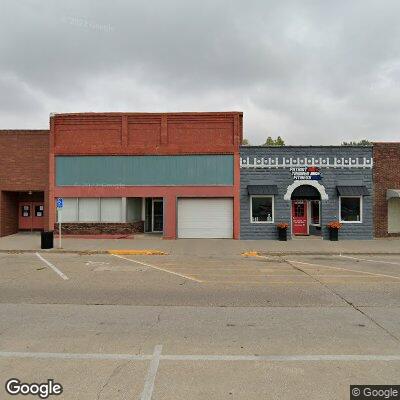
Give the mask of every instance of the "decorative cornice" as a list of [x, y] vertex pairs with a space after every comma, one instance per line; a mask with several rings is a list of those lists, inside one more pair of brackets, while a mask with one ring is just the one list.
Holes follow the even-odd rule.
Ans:
[[304, 166], [315, 166], [327, 168], [367, 168], [371, 169], [373, 166], [373, 159], [365, 157], [241, 157], [240, 162], [240, 167], [249, 169], [256, 168], [264, 168], [268, 169], [273, 168], [286, 168]]

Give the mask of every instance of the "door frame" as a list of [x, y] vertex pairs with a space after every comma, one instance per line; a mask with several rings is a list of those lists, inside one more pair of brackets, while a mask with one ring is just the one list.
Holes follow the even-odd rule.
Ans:
[[[163, 231], [164, 230], [159, 231], [154, 230], [154, 203], [159, 202], [163, 204], [163, 199], [156, 198], [152, 198], [152, 215], [151, 213], [152, 218], [152, 222], [151, 226], [152, 232], [159, 233], [163, 233]], [[164, 218], [164, 206], [163, 209], [162, 218]], [[164, 220], [163, 222], [163, 229], [164, 229]]]
[[[44, 218], [45, 214], [44, 205], [44, 201], [18, 201], [18, 231], [40, 231], [44, 230]], [[24, 217], [21, 215], [23, 206], [29, 206], [30, 213], [29, 217]], [[42, 206], [42, 217], [36, 217], [36, 206]], [[21, 227], [21, 223], [23, 220], [23, 218], [29, 218], [29, 227]]]
[[[305, 199], [303, 200], [297, 200], [291, 199], [290, 217], [291, 219], [291, 235], [292, 237], [301, 236], [309, 236], [309, 219], [308, 206], [309, 201]], [[306, 221], [307, 233], [302, 235], [298, 235], [294, 234], [293, 229], [293, 205], [295, 201], [302, 201], [305, 203], [305, 207], [304, 208], [307, 215], [306, 217]]]

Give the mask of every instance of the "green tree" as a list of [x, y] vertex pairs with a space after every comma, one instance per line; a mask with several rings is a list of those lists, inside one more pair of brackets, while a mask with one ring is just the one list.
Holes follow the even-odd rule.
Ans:
[[248, 139], [246, 138], [245, 137], [242, 141], [242, 145], [245, 146], [250, 146], [250, 143]]
[[372, 142], [371, 142], [366, 139], [363, 139], [359, 141], [354, 141], [346, 142], [344, 141], [340, 144], [343, 146], [371, 146], [372, 144]]
[[276, 146], [280, 147], [285, 145], [285, 143], [283, 139], [279, 136], [275, 139], [274, 139], [270, 136], [268, 136], [266, 142], [262, 145], [265, 146]]

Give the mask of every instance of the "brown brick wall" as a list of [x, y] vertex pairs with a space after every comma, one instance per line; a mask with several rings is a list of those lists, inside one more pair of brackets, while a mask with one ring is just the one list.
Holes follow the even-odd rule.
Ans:
[[225, 153], [229, 154], [238, 153], [242, 137], [242, 112], [201, 112], [199, 113], [98, 113], [56, 114], [51, 117], [51, 128], [54, 140], [54, 153], [68, 155], [92, 155], [96, 154], [109, 155], [117, 154], [141, 155], [194, 154]]
[[49, 144], [49, 130], [0, 130], [0, 236], [16, 232], [18, 228], [18, 212], [17, 208], [18, 196], [17, 192], [43, 192], [45, 200], [45, 209], [47, 209]]
[[[110, 234], [121, 234], [126, 235], [138, 233], [142, 233], [144, 230], [144, 226], [143, 221], [136, 221], [138, 222], [124, 223], [63, 223], [61, 229], [63, 234], [83, 235]], [[58, 232], [58, 224], [55, 224], [54, 229], [56, 234]]]
[[374, 214], [374, 229], [376, 237], [399, 236], [399, 234], [388, 234], [388, 203], [386, 197], [387, 189], [400, 189], [400, 143], [374, 143], [373, 153], [374, 161]]
[[0, 130], [0, 189], [5, 190], [43, 190], [47, 188], [48, 184], [48, 173], [49, 131], [44, 130], [34, 131], [20, 131]]
[[6, 192], [2, 191], [4, 192], [0, 192], [1, 196], [0, 201], [0, 236], [4, 236], [16, 233], [18, 230], [18, 192]]

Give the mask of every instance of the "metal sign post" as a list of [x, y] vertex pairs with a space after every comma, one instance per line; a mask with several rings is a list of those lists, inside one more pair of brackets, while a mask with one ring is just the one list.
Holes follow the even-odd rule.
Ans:
[[62, 235], [61, 231], [62, 225], [62, 213], [61, 211], [63, 207], [63, 198], [57, 198], [57, 202], [58, 220], [59, 224], [58, 228], [59, 232], [59, 247], [61, 250], [62, 242]]

